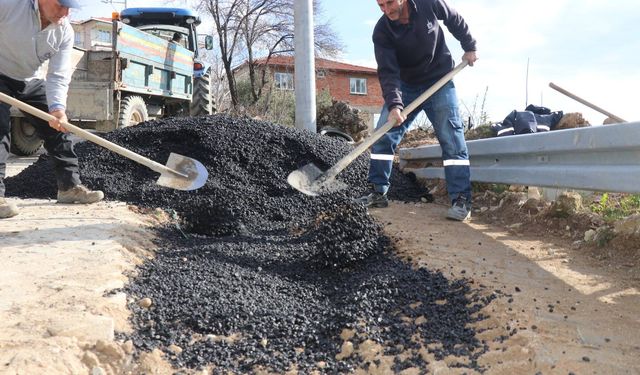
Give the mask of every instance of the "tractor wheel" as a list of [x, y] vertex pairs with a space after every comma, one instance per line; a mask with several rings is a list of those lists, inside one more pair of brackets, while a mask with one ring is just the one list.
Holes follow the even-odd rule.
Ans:
[[129, 96], [122, 99], [120, 107], [120, 112], [119, 114], [117, 128], [122, 128], [136, 125], [142, 122], [148, 121], [149, 119], [147, 108], [144, 99], [139, 96]]
[[190, 115], [193, 116], [209, 115], [214, 113], [215, 111], [211, 90], [211, 80], [210, 73], [208, 72], [201, 77], [194, 79], [194, 87], [192, 100], [190, 104]]
[[37, 152], [43, 144], [43, 142], [38, 135], [35, 129], [25, 118], [19, 117], [11, 117], [11, 153], [12, 153], [18, 156], [29, 156]]
[[320, 130], [320, 134], [332, 137], [335, 137], [343, 140], [350, 144], [354, 144], [355, 143], [353, 138], [348, 134], [344, 132], [339, 129], [333, 127], [325, 126]]

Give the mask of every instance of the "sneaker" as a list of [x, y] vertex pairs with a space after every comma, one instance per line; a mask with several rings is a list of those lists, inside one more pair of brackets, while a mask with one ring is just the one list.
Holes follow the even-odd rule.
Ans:
[[386, 195], [378, 192], [373, 192], [369, 194], [361, 197], [354, 200], [355, 202], [363, 204], [367, 207], [378, 208], [383, 208], [388, 207], [388, 199]]
[[77, 185], [72, 188], [68, 190], [64, 191], [58, 190], [57, 197], [57, 203], [75, 203], [88, 204], [98, 202], [104, 198], [103, 192], [98, 190], [94, 191], [90, 190], [86, 187], [82, 185]]
[[452, 207], [448, 209], [446, 216], [447, 219], [462, 221], [469, 219], [471, 215], [471, 206], [469, 202], [467, 202], [466, 197], [461, 195], [453, 202]]
[[7, 218], [9, 218], [17, 215], [19, 211], [16, 205], [12, 203], [6, 201], [4, 197], [3, 197], [1, 198], [0, 199], [0, 219]]

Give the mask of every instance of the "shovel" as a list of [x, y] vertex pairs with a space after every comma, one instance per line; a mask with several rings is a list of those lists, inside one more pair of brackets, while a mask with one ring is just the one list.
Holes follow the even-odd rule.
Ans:
[[[290, 173], [287, 178], [288, 183], [294, 188], [307, 195], [314, 196], [324, 193], [329, 193], [344, 189], [348, 186], [340, 181], [335, 180], [335, 177], [355, 159], [366, 150], [395, 125], [394, 120], [389, 120], [384, 125], [379, 128], [368, 138], [324, 173], [313, 163], [308, 164]], [[443, 77], [405, 108], [401, 113], [405, 117], [409, 114], [448, 82], [469, 63], [464, 59], [460, 64], [456, 66], [453, 70]]]
[[589, 107], [594, 110], [599, 112], [620, 123], [628, 122], [619, 117], [595, 105], [560, 87], [556, 85], [552, 82], [548, 83], [550, 87], [567, 96]]
[[[197, 160], [174, 153], [170, 153], [166, 166], [151, 160], [120, 146], [110, 142], [85, 130], [66, 122], [61, 122], [64, 128], [76, 135], [86, 140], [90, 141], [147, 167], [161, 174], [156, 183], [159, 185], [180, 190], [194, 190], [203, 186], [208, 178], [208, 173], [204, 166]], [[4, 102], [21, 110], [47, 121], [56, 119], [55, 117], [30, 105], [18, 100], [3, 93], [0, 93], [0, 101]]]

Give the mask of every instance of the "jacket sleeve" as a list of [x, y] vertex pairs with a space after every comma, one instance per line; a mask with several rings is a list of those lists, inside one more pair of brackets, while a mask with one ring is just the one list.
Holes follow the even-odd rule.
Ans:
[[49, 111], [52, 111], [66, 108], [68, 91], [72, 73], [72, 55], [74, 39], [74, 35], [73, 28], [68, 24], [65, 28], [60, 46], [59, 51], [50, 58], [48, 68], [46, 79], [46, 93], [49, 107]]
[[381, 33], [376, 26], [373, 36], [374, 49], [377, 66], [378, 75], [385, 103], [388, 109], [398, 108], [402, 109], [404, 108], [402, 100], [400, 73], [399, 63], [398, 63], [395, 49], [382, 32]]
[[435, 13], [439, 20], [442, 20], [444, 24], [450, 32], [460, 43], [462, 48], [465, 52], [476, 51], [476, 40], [472, 37], [467, 24], [461, 15], [442, 0], [435, 0], [433, 4]]

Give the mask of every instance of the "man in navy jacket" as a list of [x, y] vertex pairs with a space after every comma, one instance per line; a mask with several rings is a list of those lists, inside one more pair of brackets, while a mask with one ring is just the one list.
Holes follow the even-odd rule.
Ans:
[[357, 200], [369, 207], [388, 207], [387, 194], [395, 150], [420, 111], [424, 111], [432, 123], [441, 146], [448, 193], [452, 205], [447, 214], [447, 218], [461, 221], [470, 218], [471, 202], [471, 189], [468, 154], [464, 136], [464, 127], [459, 114], [457, 97], [454, 83], [450, 81], [405, 118], [401, 113], [404, 107], [413, 101], [437, 81], [453, 69], [454, 61], [446, 44], [440, 21], [459, 42], [465, 52], [462, 58], [472, 66], [476, 60], [476, 42], [463, 18], [443, 0], [376, 0], [383, 14], [374, 28], [373, 37], [379, 78], [385, 102], [377, 127], [384, 125], [389, 119], [395, 121], [396, 125], [372, 146], [368, 181], [372, 186], [373, 192]]

